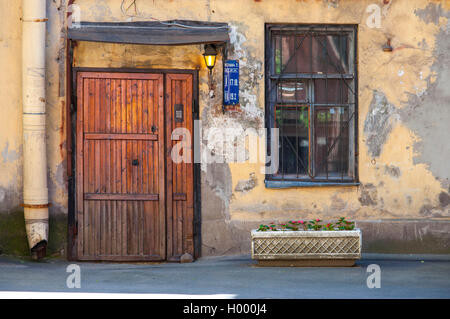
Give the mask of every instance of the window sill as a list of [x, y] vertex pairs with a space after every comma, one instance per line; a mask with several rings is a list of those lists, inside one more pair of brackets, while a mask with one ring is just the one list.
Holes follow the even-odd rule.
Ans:
[[315, 182], [293, 181], [283, 181], [269, 180], [265, 180], [265, 187], [268, 188], [274, 188], [278, 189], [282, 188], [303, 187], [325, 187], [346, 186], [358, 186], [361, 184], [358, 182]]

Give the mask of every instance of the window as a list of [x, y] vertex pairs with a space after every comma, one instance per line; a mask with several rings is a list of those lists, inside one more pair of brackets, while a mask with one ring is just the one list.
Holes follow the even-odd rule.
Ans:
[[[278, 128], [278, 145], [279, 163], [277, 171], [266, 175], [266, 185], [311, 185], [315, 183], [355, 183], [357, 179], [356, 140], [357, 111], [356, 50], [355, 46], [356, 26], [340, 25], [275, 25], [271, 24], [266, 27], [266, 128]], [[269, 132], [267, 143], [268, 156], [271, 152], [271, 136]]]

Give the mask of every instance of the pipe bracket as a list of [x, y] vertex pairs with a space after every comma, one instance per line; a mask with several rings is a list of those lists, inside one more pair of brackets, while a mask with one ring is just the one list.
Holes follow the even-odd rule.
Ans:
[[48, 20], [48, 18], [38, 19], [26, 19], [20, 18], [21, 21], [26, 22], [47, 22]]
[[47, 208], [51, 206], [51, 203], [43, 204], [27, 204], [24, 203], [20, 205], [25, 208], [38, 209]]

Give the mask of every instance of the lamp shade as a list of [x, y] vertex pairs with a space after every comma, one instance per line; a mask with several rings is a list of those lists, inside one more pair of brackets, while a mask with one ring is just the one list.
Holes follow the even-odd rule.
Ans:
[[209, 70], [212, 70], [214, 67], [216, 62], [217, 52], [215, 45], [210, 44], [206, 44], [208, 45], [205, 45], [205, 50], [203, 54], [203, 55], [205, 62], [205, 63]]

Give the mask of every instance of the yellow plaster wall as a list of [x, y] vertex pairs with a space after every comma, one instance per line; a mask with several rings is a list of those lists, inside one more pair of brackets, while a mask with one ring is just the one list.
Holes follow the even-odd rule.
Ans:
[[1, 23], [0, 32], [0, 63], [2, 75], [0, 77], [0, 108], [1, 112], [0, 121], [0, 207], [7, 209], [19, 205], [21, 200], [20, 194], [22, 180], [21, 176], [22, 168], [22, 132], [21, 101], [21, 39], [20, 6], [19, 2], [2, 0], [0, 3], [0, 19]]
[[[377, 204], [365, 206], [357, 199], [361, 197], [361, 187], [320, 187], [281, 189], [266, 189], [259, 165], [248, 163], [230, 163], [229, 167], [231, 172], [233, 193], [229, 205], [230, 219], [249, 220], [262, 220], [292, 218], [310, 218], [314, 216], [328, 218], [344, 215], [357, 219], [402, 218], [422, 218], [421, 209], [424, 205], [439, 206], [438, 195], [446, 190], [440, 180], [430, 172], [426, 164], [413, 163], [414, 144], [419, 138], [393, 114], [393, 128], [383, 146], [380, 156], [375, 158], [368, 152], [363, 131], [365, 119], [368, 113], [374, 90], [382, 92], [390, 103], [400, 110], [405, 106], [411, 94], [420, 96], [435, 79], [435, 73], [430, 69], [435, 60], [434, 53], [436, 35], [447, 22], [447, 18], [440, 17], [437, 24], [424, 22], [415, 12], [427, 8], [429, 1], [393, 1], [387, 6], [381, 1], [305, 1], [286, 0], [282, 1], [266, 0], [260, 2], [248, 1], [137, 1], [137, 15], [133, 7], [126, 13], [136, 17], [125, 17], [120, 8], [121, 0], [110, 1], [78, 1], [82, 14], [82, 20], [95, 21], [154, 20], [185, 19], [229, 22], [232, 28], [231, 40], [231, 57], [240, 59], [241, 69], [250, 68], [258, 78], [258, 90], [244, 86], [250, 75], [241, 75], [241, 96], [254, 97], [243, 101], [242, 105], [254, 103], [262, 112], [264, 105], [263, 59], [264, 55], [264, 23], [321, 23], [358, 24], [359, 123], [359, 176], [362, 184], [370, 184], [374, 186]], [[162, 47], [80, 43], [76, 51], [76, 65], [114, 67], [180, 68], [200, 68], [201, 109], [211, 107], [220, 109], [221, 93], [219, 89], [214, 100], [207, 98], [206, 73], [201, 56], [202, 46]], [[381, 28], [370, 28], [366, 23], [370, 13], [365, 11], [370, 4], [377, 4], [381, 9]], [[248, 179], [250, 173], [255, 173], [258, 182], [256, 187], [246, 192], [234, 192], [239, 181]], [[217, 112], [213, 114], [231, 127], [237, 123], [231, 115], [221, 117]], [[400, 176], [396, 177], [386, 174], [385, 166], [394, 166], [400, 168]], [[389, 53], [383, 52], [381, 47], [389, 37], [395, 52]], [[448, 1], [434, 2], [447, 10]], [[216, 80], [220, 83], [221, 70], [216, 70]], [[245, 127], [245, 123], [239, 122], [237, 126]], [[243, 113], [255, 111], [250, 108]], [[212, 114], [203, 112], [204, 117]], [[108, 16], [101, 14], [105, 10]]]
[[[414, 144], [423, 139], [402, 121], [401, 110], [407, 107], [410, 96], [421, 97], [437, 79], [437, 71], [432, 68], [437, 58], [435, 54], [437, 36], [448, 23], [449, 1], [396, 0], [387, 5], [375, 0], [348, 0], [336, 1], [314, 0], [235, 0], [149, 1], [137, 0], [136, 13], [133, 6], [124, 13], [121, 9], [122, 0], [79, 0], [74, 3], [79, 6], [82, 21], [146, 21], [178, 19], [226, 22], [231, 26], [229, 58], [240, 60], [241, 74], [241, 114], [221, 114], [221, 67], [216, 67], [213, 74], [216, 86], [214, 98], [210, 97], [207, 81], [207, 72], [201, 56], [203, 48], [199, 45], [170, 47], [89, 43], [80, 42], [75, 49], [74, 65], [81, 67], [172, 68], [199, 69], [200, 108], [202, 120], [212, 125], [240, 128], [264, 126], [264, 23], [308, 23], [358, 24], [359, 134], [359, 176], [362, 186], [294, 188], [279, 190], [265, 188], [259, 165], [248, 163], [232, 163], [228, 165], [231, 182], [228, 186], [232, 194], [225, 199], [227, 212], [224, 218], [230, 220], [266, 221], [314, 217], [329, 218], [345, 215], [353, 219], [366, 220], [385, 218], [449, 218], [448, 208], [439, 207], [439, 193], [448, 192], [448, 186], [442, 178], [433, 174], [427, 164], [413, 161], [418, 152]], [[2, 204], [6, 209], [20, 204], [21, 184], [21, 49], [20, 1], [0, 0], [0, 65], [3, 74], [0, 78], [0, 96], [2, 115], [0, 119], [0, 198], [4, 190], [14, 203]], [[64, 212], [67, 208], [67, 191], [65, 165], [65, 138], [64, 83], [64, 50], [63, 17], [66, 1], [48, 1], [47, 71], [48, 149], [49, 184], [52, 202]], [[391, 118], [393, 127], [384, 144], [380, 156], [372, 157], [365, 142], [364, 125], [375, 90], [382, 93], [395, 109]], [[382, 10], [381, 28], [369, 28], [366, 21], [370, 14], [366, 10], [370, 4], [377, 4]], [[444, 13], [433, 23], [418, 15], [417, 11], [426, 10], [430, 3]], [[258, 183], [252, 190], [236, 193], [235, 188], [239, 181], [247, 179], [254, 172]], [[377, 204], [364, 206], [360, 201], [365, 185], [369, 185]], [[401, 173], [397, 178], [387, 174], [384, 167], [392, 165], [400, 169]], [[387, 53], [380, 49], [389, 36], [395, 52]], [[438, 214], [424, 216], [422, 212], [425, 205]]]

